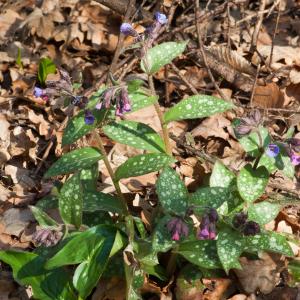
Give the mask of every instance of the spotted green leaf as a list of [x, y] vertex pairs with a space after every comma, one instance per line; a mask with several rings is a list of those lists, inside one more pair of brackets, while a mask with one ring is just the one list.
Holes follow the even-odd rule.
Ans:
[[207, 117], [217, 113], [223, 112], [234, 107], [231, 103], [230, 103], [215, 97], [206, 95], [195, 95], [184, 99], [166, 112], [164, 115], [164, 121], [167, 123], [171, 121], [187, 119], [191, 119]]
[[120, 143], [125, 144], [131, 146], [135, 148], [147, 150], [153, 152], [164, 152], [165, 148], [164, 144], [161, 138], [152, 128], [145, 124], [137, 122], [131, 121], [120, 121], [118, 122], [113, 122], [103, 127], [104, 133], [112, 139]]
[[127, 286], [127, 295], [126, 299], [131, 300], [140, 300], [141, 298], [140, 289], [143, 287], [144, 283], [144, 278], [145, 278], [143, 270], [142, 270], [137, 266], [129, 266], [125, 263], [125, 270]]
[[86, 211], [107, 211], [120, 214], [124, 213], [124, 207], [121, 200], [119, 198], [112, 196], [109, 194], [93, 191], [89, 191], [84, 193], [83, 200], [83, 210]]
[[36, 220], [38, 221], [39, 225], [43, 227], [47, 227], [58, 226], [58, 223], [44, 212], [43, 210], [35, 206], [29, 206]]
[[131, 111], [127, 113], [131, 113], [154, 104], [156, 102], [157, 102], [158, 97], [156, 96], [150, 96], [145, 93], [141, 90], [139, 90], [137, 91], [129, 94], [129, 98], [131, 102]]
[[272, 231], [260, 234], [250, 237], [245, 238], [247, 245], [248, 248], [258, 250], [263, 250], [280, 253], [287, 256], [293, 256], [293, 252], [289, 244], [284, 236], [280, 234], [273, 232], [270, 232]]
[[271, 221], [277, 216], [280, 211], [281, 207], [281, 205], [264, 201], [256, 204], [251, 205], [248, 210], [248, 218], [251, 220], [255, 221], [261, 225], [267, 224]]
[[75, 142], [80, 138], [82, 137], [97, 127], [104, 119], [107, 114], [107, 110], [101, 110], [93, 109], [92, 111], [91, 109], [93, 116], [94, 114], [95, 119], [94, 124], [90, 125], [85, 124], [84, 117], [84, 111], [81, 111], [75, 116], [69, 120], [65, 129], [64, 130], [62, 141], [62, 146], [63, 146], [74, 143]]
[[262, 142], [262, 146], [261, 144], [260, 146], [260, 140], [257, 132], [252, 132], [251, 134], [246, 136], [239, 139], [239, 142], [247, 153], [251, 156], [255, 157], [259, 155], [260, 153], [259, 149], [260, 147], [261, 146], [265, 148], [271, 143], [271, 139], [269, 134], [267, 128], [261, 127], [261, 125], [258, 129], [261, 137]]
[[263, 194], [268, 183], [269, 178], [269, 174], [266, 168], [262, 166], [255, 170], [253, 169], [251, 165], [247, 165], [242, 168], [237, 178], [237, 184], [239, 192], [241, 196], [244, 200], [248, 202], [252, 202], [259, 198]]
[[64, 183], [59, 195], [59, 208], [60, 214], [63, 220], [67, 224], [72, 224], [79, 228], [81, 224], [82, 220], [82, 216], [83, 196], [82, 188], [80, 180], [80, 173], [76, 173]]
[[53, 164], [43, 177], [47, 178], [63, 174], [67, 174], [83, 169], [87, 168], [95, 164], [98, 160], [102, 159], [102, 155], [97, 149], [90, 147], [86, 147], [77, 149], [65, 154]]
[[242, 268], [238, 260], [245, 247], [245, 242], [241, 236], [237, 231], [230, 230], [229, 228], [224, 228], [218, 233], [217, 246], [217, 250], [219, 258], [226, 273], [233, 268]]
[[158, 171], [168, 164], [172, 163], [175, 160], [166, 154], [150, 153], [146, 154], [138, 155], [134, 157], [130, 158], [124, 163], [118, 167], [115, 173], [116, 179], [119, 180], [123, 178], [133, 177], [142, 175], [156, 171]]
[[217, 253], [217, 248], [215, 240], [200, 240], [198, 241], [190, 241], [181, 243], [177, 252], [190, 262], [198, 266], [203, 267], [209, 269], [218, 268], [222, 267]]
[[187, 189], [177, 173], [170, 167], [166, 167], [162, 172], [159, 177], [156, 184], [156, 189], [160, 203], [166, 212], [172, 212], [180, 215], [184, 215], [186, 211], [187, 205], [188, 192]]
[[232, 183], [236, 177], [235, 174], [226, 167], [225, 167], [223, 163], [219, 161], [217, 161], [214, 165], [211, 176], [210, 177], [210, 186], [213, 187], [221, 187], [225, 188], [230, 187]]
[[93, 164], [93, 165], [86, 169], [81, 170], [80, 174], [80, 178], [83, 189], [83, 190], [88, 191], [95, 191], [97, 187], [98, 173], [98, 163]]
[[177, 243], [171, 239], [171, 234], [168, 230], [167, 228], [167, 224], [171, 219], [171, 217], [167, 215], [160, 219], [155, 228], [152, 238], [152, 244], [153, 250], [155, 253], [160, 252], [166, 252], [170, 249], [173, 248], [171, 247]]
[[189, 203], [189, 204], [196, 207], [195, 208], [196, 212], [198, 209], [202, 210], [208, 207], [215, 208], [219, 208], [224, 202], [228, 200], [230, 195], [229, 190], [228, 188], [216, 187], [206, 187], [198, 189], [195, 193], [190, 194]]
[[141, 62], [141, 67], [143, 71], [149, 74], [153, 74], [158, 71], [164, 66], [169, 63], [178, 56], [183, 53], [186, 47], [187, 43], [188, 42], [166, 42], [161, 44], [160, 44], [152, 48], [147, 51], [147, 55], [145, 57]]

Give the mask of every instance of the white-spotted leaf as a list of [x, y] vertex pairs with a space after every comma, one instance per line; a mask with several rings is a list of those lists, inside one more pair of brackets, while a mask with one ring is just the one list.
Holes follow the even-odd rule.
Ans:
[[87, 168], [95, 164], [98, 160], [102, 159], [102, 155], [97, 149], [90, 147], [85, 147], [83, 148], [77, 149], [65, 154], [54, 163], [46, 173], [44, 176], [47, 178], [58, 175], [71, 173], [79, 170]]
[[217, 250], [219, 258], [226, 273], [233, 268], [241, 268], [241, 266], [238, 259], [243, 251], [245, 246], [245, 242], [239, 232], [231, 230], [227, 228], [223, 228], [218, 234], [217, 245]]
[[44, 212], [43, 210], [35, 206], [29, 206], [35, 218], [38, 222], [41, 227], [49, 227], [58, 226], [58, 223]]
[[92, 212], [95, 211], [107, 211], [120, 214], [124, 213], [124, 207], [120, 199], [109, 194], [93, 191], [89, 191], [84, 193], [83, 200], [83, 210]]
[[213, 187], [221, 187], [225, 188], [230, 187], [232, 183], [236, 177], [235, 174], [226, 167], [225, 167], [223, 163], [219, 161], [217, 161], [214, 165], [211, 176], [210, 177], [210, 186]]
[[187, 43], [188, 42], [167, 42], [160, 44], [148, 50], [147, 54], [143, 60], [141, 62], [141, 67], [144, 72], [149, 74], [153, 74], [158, 71], [164, 66], [169, 63], [178, 56], [183, 53], [186, 47]]
[[190, 205], [195, 206], [195, 210], [199, 209], [203, 211], [203, 208], [211, 207], [212, 208], [219, 208], [223, 203], [229, 199], [230, 195], [229, 189], [228, 188], [216, 187], [206, 187], [198, 189], [195, 193], [190, 194], [189, 203]]
[[152, 128], [145, 124], [133, 121], [120, 121], [118, 122], [113, 122], [103, 127], [104, 133], [112, 139], [120, 143], [128, 145], [138, 149], [142, 149], [147, 150], [153, 152], [165, 152], [165, 147], [163, 142], [159, 134], [155, 132]]
[[273, 252], [280, 253], [287, 256], [293, 256], [293, 252], [289, 244], [284, 236], [280, 234], [274, 232], [270, 232], [272, 231], [260, 234], [250, 237], [245, 238], [247, 245], [250, 249], [260, 250], [264, 250]]
[[241, 196], [244, 200], [248, 202], [252, 202], [256, 200], [263, 194], [268, 183], [269, 178], [269, 174], [266, 168], [262, 166], [255, 170], [253, 169], [251, 165], [247, 165], [242, 168], [237, 178], [237, 182], [238, 190]]
[[82, 220], [82, 216], [83, 196], [82, 188], [80, 180], [80, 173], [76, 173], [70, 178], [66, 181], [61, 189], [59, 196], [59, 208], [60, 214], [63, 220], [67, 224], [72, 224], [79, 228], [81, 224]]
[[159, 177], [156, 184], [156, 189], [160, 203], [166, 212], [172, 212], [180, 215], [184, 215], [186, 211], [187, 205], [188, 192], [186, 187], [182, 181], [179, 176], [174, 170], [167, 166], [162, 172]]
[[159, 171], [161, 169], [165, 166], [175, 161], [173, 158], [165, 154], [159, 153], [150, 153], [146, 154], [138, 155], [134, 157], [130, 158], [124, 163], [118, 167], [115, 173], [116, 179], [119, 180], [123, 178], [134, 177], [139, 176], [150, 173], [155, 171]]
[[262, 225], [266, 224], [273, 220], [278, 214], [280, 212], [281, 206], [281, 205], [264, 201], [256, 204], [251, 205], [248, 210], [248, 218]]
[[156, 96], [150, 96], [144, 93], [141, 90], [128, 95], [131, 102], [131, 111], [126, 114], [137, 111], [141, 109], [149, 106], [155, 104], [153, 103], [157, 102], [158, 97]]
[[80, 174], [80, 178], [82, 185], [84, 191], [95, 191], [97, 187], [98, 171], [98, 163], [96, 163], [89, 168], [81, 170]]
[[260, 147], [266, 148], [271, 141], [271, 139], [267, 128], [259, 126], [258, 129], [261, 137], [262, 143], [262, 145], [260, 145], [260, 139], [257, 132], [255, 132], [255, 131], [248, 135], [239, 139], [239, 142], [247, 153], [252, 156], [254, 157], [260, 155], [260, 150], [259, 152]]
[[166, 112], [164, 115], [164, 121], [167, 123], [171, 121], [181, 120], [186, 119], [191, 119], [207, 117], [217, 113], [223, 112], [234, 107], [231, 103], [230, 103], [215, 97], [206, 95], [195, 95], [184, 99]]
[[203, 267], [209, 269], [220, 268], [221, 264], [217, 253], [216, 240], [200, 240], [198, 241], [184, 242], [180, 244], [179, 248], [177, 252], [185, 258], [190, 262], [198, 266]]

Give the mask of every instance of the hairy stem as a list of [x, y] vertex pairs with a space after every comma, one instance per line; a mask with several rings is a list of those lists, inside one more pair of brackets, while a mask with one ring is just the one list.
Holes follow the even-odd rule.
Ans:
[[106, 151], [102, 142], [101, 138], [99, 134], [95, 129], [93, 132], [93, 136], [101, 153], [103, 156], [103, 160], [106, 167], [111, 178], [115, 188], [118, 196], [122, 201], [124, 207], [124, 211], [127, 215], [129, 214], [128, 209], [125, 198], [124, 197], [121, 191], [120, 186], [118, 182], [115, 177], [114, 172], [112, 168], [108, 159]]
[[[163, 118], [163, 114], [161, 110], [158, 102], [155, 102], [154, 105], [156, 112], [160, 121], [161, 127], [162, 127], [164, 143], [165, 143], [167, 154], [172, 155], [172, 153], [169, 136], [168, 131], [167, 124], [165, 124]], [[157, 96], [155, 89], [152, 75], [148, 75], [148, 80], [151, 92], [151, 93], [153, 96]]]

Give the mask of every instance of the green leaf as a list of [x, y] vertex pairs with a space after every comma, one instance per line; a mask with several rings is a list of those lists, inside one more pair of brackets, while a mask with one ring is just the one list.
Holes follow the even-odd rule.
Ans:
[[114, 227], [107, 225], [98, 225], [87, 230], [77, 235], [72, 239], [58, 252], [51, 258], [47, 261], [46, 268], [50, 269], [59, 267], [61, 266], [77, 264], [82, 262], [88, 259], [91, 253], [93, 253], [106, 239], [114, 241], [115, 240], [116, 230]]
[[167, 111], [164, 115], [164, 121], [167, 123], [171, 121], [181, 120], [186, 119], [191, 119], [207, 117], [217, 113], [223, 112], [234, 107], [231, 103], [225, 101], [215, 97], [206, 95], [195, 95], [184, 99], [180, 102]]
[[168, 230], [166, 226], [167, 224], [171, 219], [171, 217], [167, 215], [160, 219], [155, 228], [152, 238], [152, 245], [154, 253], [161, 252], [167, 252], [170, 248], [171, 250], [172, 246], [176, 244], [176, 242], [171, 240], [171, 234]]
[[82, 215], [83, 197], [83, 193], [81, 184], [80, 179], [80, 173], [77, 173], [74, 175], [65, 182], [60, 192], [59, 197], [59, 208], [60, 214], [63, 220], [67, 224], [72, 224], [79, 228], [82, 222]]
[[159, 177], [156, 184], [156, 189], [160, 203], [166, 212], [172, 212], [181, 215], [186, 214], [188, 193], [187, 189], [177, 173], [170, 167], [166, 167], [162, 172]]
[[214, 165], [211, 176], [210, 177], [210, 186], [213, 187], [221, 187], [226, 188], [231, 187], [232, 182], [233, 182], [236, 177], [235, 174], [226, 167], [225, 167], [223, 163], [219, 161], [217, 161]]
[[95, 118], [95, 122], [91, 125], [87, 125], [85, 122], [84, 118], [85, 116], [84, 111], [81, 111], [75, 116], [69, 120], [65, 129], [64, 129], [62, 141], [62, 146], [63, 146], [74, 143], [75, 142], [80, 138], [99, 126], [106, 116], [107, 114], [107, 110], [102, 110], [92, 109], [91, 111]]
[[230, 195], [229, 189], [228, 188], [216, 187], [205, 187], [199, 189], [195, 192], [191, 194], [190, 193], [189, 204], [191, 205], [195, 205], [195, 210], [197, 211], [198, 206], [200, 211], [207, 207], [216, 208], [216, 209], [220, 207], [223, 203], [229, 199]]
[[84, 193], [83, 208], [84, 211], [108, 211], [114, 213], [123, 214], [124, 212], [124, 206], [119, 198], [112, 196], [109, 194], [93, 191], [89, 191], [91, 192], [86, 192]]
[[114, 239], [113, 238], [103, 240], [101, 244], [92, 250], [89, 254], [85, 261], [80, 264], [76, 269], [73, 278], [73, 284], [77, 291], [78, 290], [80, 296], [84, 299], [91, 293], [93, 289], [97, 284], [106, 267], [110, 254], [113, 245]]
[[131, 104], [131, 111], [126, 114], [131, 113], [137, 111], [141, 109], [152, 105], [157, 102], [158, 98], [157, 96], [152, 96], [148, 95], [144, 92], [141, 90], [139, 90], [133, 93], [129, 93], [129, 97]]
[[289, 244], [284, 236], [274, 232], [268, 232], [260, 234], [259, 234], [252, 237], [248, 237], [246, 238], [247, 246], [251, 249], [259, 250], [263, 250], [280, 253], [287, 256], [293, 256], [293, 252]]
[[142, 175], [156, 171], [158, 171], [170, 163], [174, 162], [173, 158], [165, 154], [151, 153], [147, 154], [140, 155], [130, 158], [124, 163], [118, 167], [115, 173], [116, 179], [119, 180], [123, 178], [133, 177]]
[[104, 133], [112, 139], [120, 143], [128, 145], [138, 149], [142, 149], [147, 150], [153, 152], [165, 152], [165, 147], [163, 142], [161, 138], [152, 128], [145, 124], [137, 122], [131, 121], [127, 121], [123, 120], [125, 121], [113, 122], [103, 127]]
[[[288, 266], [288, 270], [291, 278], [292, 284], [292, 286], [299, 284], [300, 280], [300, 261], [299, 259], [295, 259], [291, 261], [289, 261]], [[291, 286], [291, 284], [288, 285]]]
[[135, 266], [129, 266], [125, 263], [125, 271], [127, 287], [127, 292], [126, 299], [129, 300], [140, 300], [141, 298], [140, 292], [139, 289], [143, 287], [144, 281], [144, 274], [142, 270], [139, 267]]
[[99, 174], [98, 169], [98, 163], [96, 163], [89, 168], [81, 170], [80, 174], [80, 178], [82, 186], [84, 191], [96, 191], [97, 186], [98, 174]]
[[48, 58], [42, 58], [39, 63], [38, 72], [38, 80], [41, 85], [44, 85], [48, 74], [54, 74], [56, 71], [56, 67], [52, 60]]
[[220, 268], [221, 264], [217, 254], [216, 240], [200, 240], [198, 241], [193, 241], [185, 242], [181, 243], [177, 252], [190, 262], [198, 266], [210, 269], [213, 268]]
[[38, 222], [40, 226], [45, 227], [59, 226], [58, 225], [58, 223], [44, 212], [39, 208], [34, 206], [29, 206], [35, 218]]
[[71, 173], [79, 170], [88, 168], [94, 164], [99, 160], [102, 159], [102, 155], [97, 149], [90, 147], [86, 147], [77, 149], [65, 154], [53, 164], [43, 177], [47, 178], [63, 174]]
[[256, 204], [251, 205], [248, 210], [248, 218], [262, 225], [266, 224], [273, 220], [278, 214], [280, 212], [281, 206], [281, 205], [264, 201]]
[[[251, 156], [255, 157], [261, 154], [260, 153], [259, 147], [260, 149], [260, 141], [257, 132], [252, 132], [250, 135], [243, 137], [239, 140], [239, 142], [247, 153]], [[268, 134], [268, 129], [260, 126], [258, 129], [262, 138], [263, 148], [265, 148], [271, 143], [271, 139], [269, 133]]]
[[37, 202], [35, 206], [36, 207], [40, 209], [45, 211], [46, 210], [51, 209], [58, 208], [58, 199], [56, 195], [51, 195], [51, 194], [44, 197]]
[[87, 211], [83, 211], [83, 217], [82, 224], [87, 225], [85, 226], [91, 227], [96, 226], [102, 224], [109, 225], [113, 225], [113, 221], [112, 218], [108, 212], [104, 211], [97, 211], [91, 212]]
[[52, 300], [66, 300], [64, 299], [73, 300], [77, 299], [70, 284], [68, 275], [62, 268], [49, 271], [44, 269], [45, 259], [42, 257], [36, 254], [28, 252], [20, 252], [12, 250], [7, 251], [0, 251], [0, 260], [12, 266], [14, 278], [23, 285], [30, 285], [35, 299]]
[[174, 59], [184, 52], [185, 48], [186, 48], [187, 42], [167, 42], [160, 44], [148, 50], [146, 55], [145, 57], [141, 62], [141, 69], [145, 72], [149, 74], [153, 74], [158, 71], [164, 66], [169, 63]]
[[259, 198], [263, 194], [268, 183], [269, 178], [269, 174], [266, 168], [262, 166], [255, 170], [253, 169], [251, 165], [246, 165], [240, 172], [237, 179], [237, 184], [239, 192], [241, 196], [244, 200], [248, 202], [252, 202]]
[[217, 249], [218, 255], [224, 269], [227, 274], [229, 270], [233, 268], [242, 268], [238, 260], [245, 247], [245, 243], [240, 233], [236, 231], [231, 230], [228, 228], [222, 228], [222, 230], [218, 232]]

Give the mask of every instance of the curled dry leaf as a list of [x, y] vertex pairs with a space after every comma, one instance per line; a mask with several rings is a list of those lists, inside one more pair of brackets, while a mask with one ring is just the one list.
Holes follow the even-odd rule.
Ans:
[[240, 257], [240, 262], [242, 266], [242, 270], [236, 269], [234, 270], [245, 292], [250, 293], [256, 293], [258, 290], [264, 294], [269, 294], [275, 287], [278, 283], [280, 279], [280, 273], [276, 270], [278, 270], [278, 262], [273, 260], [273, 259], [268, 253], [264, 253], [259, 260], [249, 260], [245, 257]]
[[230, 49], [226, 46], [213, 46], [209, 48], [208, 47], [208, 51], [214, 55], [218, 60], [227, 64], [239, 72], [248, 74], [254, 76], [255, 76], [256, 72], [255, 68], [242, 56], [236, 51]]
[[255, 87], [253, 100], [253, 104], [256, 106], [266, 108], [282, 108], [284, 103], [284, 97], [282, 92], [279, 88], [277, 84], [273, 82], [269, 83], [264, 86], [258, 85]]

